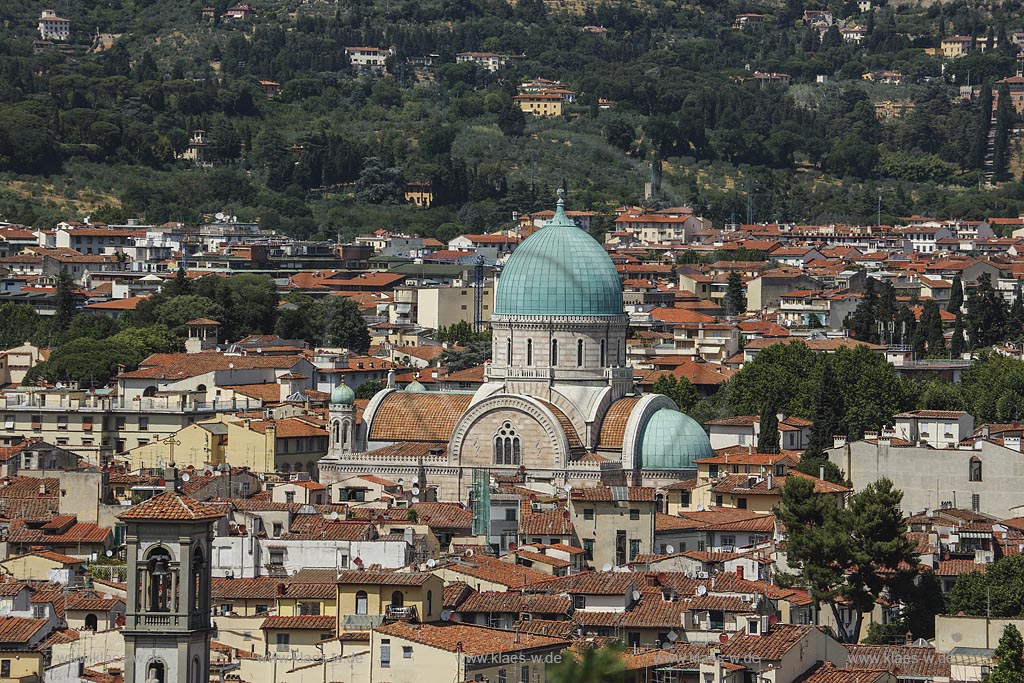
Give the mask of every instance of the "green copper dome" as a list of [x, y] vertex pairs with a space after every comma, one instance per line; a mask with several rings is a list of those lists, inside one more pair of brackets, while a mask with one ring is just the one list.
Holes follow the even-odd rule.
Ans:
[[404, 391], [414, 393], [423, 393], [427, 391], [426, 387], [421, 383], [415, 379], [405, 387]]
[[652, 470], [678, 470], [695, 468], [694, 460], [714, 456], [708, 436], [700, 425], [686, 414], [670, 408], [660, 408], [650, 417], [643, 431], [640, 458], [640, 468]]
[[611, 259], [599, 243], [567, 217], [564, 210], [564, 199], [561, 191], [554, 217], [520, 244], [506, 263], [498, 281], [494, 314], [501, 315], [552, 316], [574, 315], [620, 316], [624, 313], [620, 279]]
[[345, 384], [341, 383], [332, 390], [330, 398], [331, 405], [353, 405], [355, 398], [355, 394], [353, 390]]

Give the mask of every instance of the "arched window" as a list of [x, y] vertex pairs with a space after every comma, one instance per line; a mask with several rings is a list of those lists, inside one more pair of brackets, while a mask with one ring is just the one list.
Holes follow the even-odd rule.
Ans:
[[146, 666], [146, 683], [166, 683], [165, 672], [165, 666], [163, 662], [159, 660], [153, 660]]
[[156, 547], [150, 551], [147, 558], [146, 571], [144, 578], [146, 589], [146, 611], [153, 612], [171, 612], [172, 592], [172, 570], [170, 566], [171, 557], [166, 549], [162, 547]]
[[532, 339], [528, 339], [526, 345], [526, 366], [533, 366], [533, 344]]
[[577, 343], [577, 367], [582, 367], [584, 363], [584, 343], [583, 339], [579, 339]]
[[512, 341], [511, 337], [509, 337], [506, 344], [507, 348], [506, 353], [506, 365], [512, 365]]
[[426, 597], [426, 612], [428, 617], [432, 615], [432, 591], [428, 590]]
[[519, 465], [521, 461], [521, 445], [520, 438], [510, 422], [505, 421], [494, 438], [494, 462], [498, 465]]
[[157, 386], [149, 385], [144, 389], [143, 393], [143, 397], [154, 397], [157, 391]]
[[982, 482], [982, 461], [976, 456], [972, 456], [969, 463], [969, 481], [974, 482]]
[[401, 590], [397, 590], [393, 592], [391, 598], [391, 607], [404, 607], [404, 596]]
[[201, 398], [205, 399], [205, 394], [207, 391], [207, 387], [205, 384], [201, 384], [196, 387], [196, 393], [201, 394], [202, 394]]
[[193, 611], [201, 613], [208, 610], [205, 603], [204, 596], [206, 592], [204, 584], [203, 577], [205, 566], [205, 560], [201, 549], [197, 546], [194, 551], [192, 557], [192, 572], [194, 596], [193, 607]]
[[551, 367], [557, 366], [558, 362], [558, 340], [554, 338], [551, 340], [550, 365]]
[[358, 615], [367, 615], [368, 604], [367, 592], [361, 590], [356, 593], [355, 600], [355, 613]]
[[98, 626], [98, 619], [96, 614], [91, 613], [86, 615], [85, 620], [85, 629], [91, 631], [96, 631]]
[[337, 420], [333, 422], [333, 441], [335, 444], [344, 445], [344, 442], [342, 441], [341, 426], [341, 422]]
[[607, 346], [606, 339], [602, 338], [600, 342], [600, 365], [602, 368], [607, 366]]

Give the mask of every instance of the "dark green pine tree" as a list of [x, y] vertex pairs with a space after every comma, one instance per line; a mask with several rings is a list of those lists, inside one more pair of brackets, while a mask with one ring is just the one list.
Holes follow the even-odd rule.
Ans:
[[778, 407], [774, 391], [771, 391], [762, 405], [759, 420], [759, 432], [756, 452], [773, 454], [779, 452], [780, 436], [777, 413]]
[[964, 328], [962, 315], [958, 310], [956, 317], [954, 329], [950, 344], [950, 353], [955, 358], [959, 358], [965, 350]]
[[825, 355], [816, 390], [813, 421], [804, 458], [822, 458], [825, 450], [833, 446], [833, 436], [842, 433], [843, 427], [844, 406], [842, 394], [837, 386], [831, 360]]
[[879, 299], [874, 278], [868, 277], [862, 297], [855, 310], [844, 320], [844, 325], [857, 340], [868, 343], [877, 343], [879, 339], [877, 320], [878, 303]]
[[723, 302], [723, 310], [726, 316], [735, 316], [744, 313], [746, 309], [746, 302], [743, 291], [742, 279], [738, 271], [732, 271], [727, 278], [727, 288]]
[[959, 274], [954, 277], [951, 288], [951, 292], [949, 300], [947, 304], [946, 311], [953, 313], [959, 313], [962, 309], [964, 298], [964, 293], [961, 276]]
[[989, 676], [986, 683], [1018, 683], [1024, 679], [1024, 640], [1016, 626], [1011, 623], [1005, 626], [995, 653], [998, 663]]
[[1010, 142], [1010, 133], [1013, 125], [1014, 115], [1011, 104], [1008, 86], [1004, 84], [998, 89], [998, 100], [996, 113], [993, 158], [993, 175], [995, 181], [1004, 181], [1009, 179]]
[[1007, 313], [1005, 301], [1000, 293], [996, 292], [991, 283], [991, 276], [987, 273], [983, 273], [978, 277], [975, 289], [967, 300], [967, 329], [970, 339], [972, 348], [976, 349], [990, 346], [1004, 339], [1006, 329]]
[[986, 82], [981, 85], [978, 100], [978, 109], [975, 133], [970, 152], [969, 167], [980, 170], [984, 168], [985, 157], [988, 149], [988, 139], [991, 126], [992, 112], [992, 91], [990, 83]]

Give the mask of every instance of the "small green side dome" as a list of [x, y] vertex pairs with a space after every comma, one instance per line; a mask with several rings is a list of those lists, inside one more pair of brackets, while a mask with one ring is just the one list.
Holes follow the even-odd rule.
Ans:
[[564, 210], [564, 197], [560, 189], [557, 208], [553, 218], [519, 245], [508, 260], [498, 279], [494, 313], [499, 315], [556, 316], [586, 315], [619, 316], [623, 314], [623, 302], [620, 278], [609, 256], [599, 243], [567, 217]]
[[405, 392], [416, 393], [423, 393], [427, 391], [426, 387], [421, 383], [415, 379], [407, 385], [404, 390]]
[[352, 405], [355, 400], [355, 394], [353, 390], [345, 384], [341, 383], [331, 391], [330, 401], [332, 405]]
[[694, 460], [714, 456], [709, 438], [703, 428], [694, 420], [682, 412], [669, 408], [660, 408], [650, 417], [643, 431], [639, 464], [640, 468], [652, 470], [671, 470], [694, 469]]

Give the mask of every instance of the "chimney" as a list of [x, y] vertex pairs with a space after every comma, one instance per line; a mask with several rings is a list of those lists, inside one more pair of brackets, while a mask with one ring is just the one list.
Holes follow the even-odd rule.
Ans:
[[825, 467], [826, 466], [822, 465], [819, 468], [819, 479], [825, 480]]
[[1019, 452], [1021, 452], [1021, 446], [1022, 438], [1019, 436], [1008, 436], [1004, 438], [1004, 446], [1009, 449]]
[[833, 448], [840, 448], [846, 445], [847, 441], [847, 437], [844, 435], [833, 435]]

